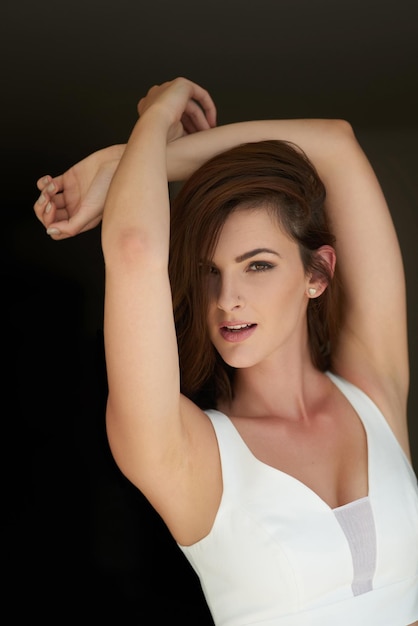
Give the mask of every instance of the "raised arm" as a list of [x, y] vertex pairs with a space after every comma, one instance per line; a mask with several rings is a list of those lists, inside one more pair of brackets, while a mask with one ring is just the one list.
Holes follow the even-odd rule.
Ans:
[[392, 219], [380, 185], [370, 164], [348, 124], [341, 122], [335, 141], [334, 158], [323, 162], [321, 155], [315, 162], [327, 188], [327, 206], [337, 238], [337, 263], [341, 279], [344, 317], [338, 345], [335, 350], [334, 363], [335, 370], [369, 394], [382, 410], [406, 452], [409, 452], [407, 429], [407, 401], [409, 385], [409, 371], [405, 283], [402, 256]]
[[193, 166], [193, 155], [197, 154], [202, 159], [239, 143], [267, 139], [281, 139], [290, 141], [300, 146], [313, 162], [325, 184], [327, 195], [327, 210], [330, 215], [336, 237], [337, 265], [342, 284], [343, 316], [339, 342], [334, 351], [334, 370], [359, 386], [375, 400], [384, 412], [407, 451], [406, 409], [409, 379], [405, 285], [402, 257], [392, 219], [381, 188], [371, 165], [357, 140], [350, 124], [342, 120], [301, 119], [289, 120], [244, 122], [216, 128], [179, 140], [172, 148], [179, 151], [173, 161], [173, 175], [181, 178], [188, 175]]
[[[198, 459], [202, 465], [197, 474], [212, 472], [213, 464], [198, 451], [208, 437], [214, 437], [208, 418], [194, 405], [180, 395], [178, 354], [168, 270], [170, 218], [166, 150], [171, 137], [179, 135], [183, 113], [196, 114], [196, 129], [214, 124], [214, 106], [207, 92], [190, 81], [179, 79], [150, 90], [146, 98], [139, 103], [140, 116], [132, 132], [107, 194], [102, 223], [102, 246], [105, 264], [105, 291], [104, 336], [108, 380], [107, 429], [112, 452], [120, 468], [130, 480], [140, 488], [163, 517], [178, 538], [184, 537], [188, 527], [177, 529], [185, 504], [186, 492], [189, 503], [204, 502], [206, 495], [194, 477], [193, 464]], [[198, 424], [199, 434], [194, 440], [190, 423]], [[193, 521], [192, 507], [185, 517]], [[215, 454], [215, 443], [211, 448]]]

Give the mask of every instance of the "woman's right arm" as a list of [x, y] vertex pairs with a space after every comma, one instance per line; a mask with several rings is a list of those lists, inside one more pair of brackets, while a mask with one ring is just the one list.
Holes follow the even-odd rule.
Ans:
[[220, 497], [220, 467], [217, 481], [214, 481], [218, 453], [213, 429], [207, 416], [181, 394], [177, 344], [168, 271], [170, 216], [167, 169], [167, 144], [173, 135], [178, 136], [178, 128], [182, 112], [194, 106], [193, 100], [197, 100], [206, 111], [196, 129], [208, 127], [213, 121], [213, 107], [208, 93], [197, 85], [182, 78], [150, 89], [145, 100], [139, 102], [140, 116], [131, 134], [106, 196], [102, 225], [102, 247], [105, 265], [104, 337], [108, 386], [106, 421], [109, 443], [116, 462], [121, 470], [144, 494], [160, 514], [178, 540], [187, 541], [208, 530], [209, 510], [214, 509]]

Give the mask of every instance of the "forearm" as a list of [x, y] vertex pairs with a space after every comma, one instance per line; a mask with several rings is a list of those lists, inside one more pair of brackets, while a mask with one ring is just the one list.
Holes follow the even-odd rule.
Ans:
[[[208, 160], [217, 154], [242, 143], [274, 139], [290, 141], [301, 147], [313, 161], [321, 174], [326, 176], [326, 162], [335, 146], [336, 128], [344, 124], [337, 120], [307, 119], [297, 119], [293, 120], [260, 120], [234, 123], [187, 135], [168, 144], [167, 149], [167, 177], [169, 182], [183, 181]], [[117, 144], [104, 149], [98, 153], [104, 161], [114, 162], [119, 161], [124, 153], [127, 144]]]
[[217, 154], [243, 143], [275, 139], [293, 142], [303, 149], [311, 159], [322, 175], [327, 175], [327, 163], [330, 162], [345, 123], [338, 120], [316, 119], [293, 119], [291, 120], [262, 120], [233, 123], [185, 136], [169, 144], [167, 150], [167, 161], [168, 177], [170, 181], [182, 181], [186, 179], [205, 162]]
[[[166, 168], [165, 181], [184, 181], [201, 165], [215, 155], [239, 144], [270, 139], [280, 139], [290, 141], [300, 146], [312, 160], [327, 187], [327, 192], [332, 196], [335, 185], [334, 168], [339, 166], [343, 176], [349, 177], [349, 168], [340, 168], [346, 153], [346, 147], [353, 144], [352, 137], [347, 131], [350, 127], [343, 122], [332, 120], [303, 120], [268, 120], [241, 122], [194, 132], [168, 143], [162, 163]], [[101, 219], [110, 184], [126, 151], [127, 144], [115, 144], [97, 151], [75, 165], [62, 175], [54, 178], [56, 189], [53, 194], [46, 194], [43, 186], [37, 187], [44, 192], [35, 206], [38, 217], [46, 225], [61, 233], [56, 238], [76, 235], [95, 226]], [[136, 159], [130, 171], [133, 181], [146, 174], [149, 163], [146, 158], [141, 166]], [[48, 201], [52, 201], [53, 211], [46, 215], [45, 208]]]

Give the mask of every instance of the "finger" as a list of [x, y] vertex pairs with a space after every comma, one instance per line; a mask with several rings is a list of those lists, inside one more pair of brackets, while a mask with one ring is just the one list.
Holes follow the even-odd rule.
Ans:
[[35, 202], [33, 206], [36, 217], [42, 222], [44, 223], [45, 216], [46, 216], [51, 212], [52, 206], [48, 195], [43, 191], [41, 193]]
[[66, 235], [66, 234], [62, 232], [60, 228], [54, 224], [51, 225], [51, 226], [47, 228], [46, 233], [51, 239], [55, 240], [59, 240], [69, 238], [70, 235]]
[[35, 214], [39, 220], [46, 228], [63, 221], [67, 221], [69, 217], [65, 203], [64, 203], [62, 194], [55, 196], [54, 200], [48, 200], [42, 193], [39, 200], [39, 197], [34, 206]]
[[63, 204], [62, 194], [55, 195], [57, 192], [57, 186], [50, 176], [47, 176], [37, 181], [37, 185], [41, 190], [41, 192], [33, 207], [37, 218], [45, 224], [50, 223], [56, 206], [56, 198], [61, 207]]
[[212, 127], [210, 120], [207, 119], [205, 112], [201, 108], [198, 103], [194, 101], [190, 101], [185, 109], [181, 119], [184, 128], [188, 134], [208, 129]]
[[185, 132], [184, 134], [191, 134], [197, 132], [198, 130], [196, 127], [194, 122], [188, 116], [184, 115], [182, 117], [182, 126]]
[[50, 175], [47, 175], [43, 176], [36, 181], [36, 185], [39, 191], [40, 190], [41, 191], [51, 182], [52, 178]]
[[57, 209], [61, 209], [65, 208], [67, 203], [66, 202], [65, 195], [62, 193], [57, 193], [53, 198], [51, 197], [50, 199]]
[[50, 175], [45, 175], [38, 179], [36, 183], [37, 188], [41, 191], [45, 191], [51, 183], [55, 186], [50, 188], [53, 192], [57, 193], [63, 190], [63, 176], [61, 175], [54, 177]]
[[46, 233], [54, 240], [60, 240], [76, 236], [77, 235], [93, 228], [100, 222], [100, 218], [96, 217], [92, 219], [87, 220], [83, 213], [78, 213], [68, 219], [59, 220], [59, 215], [57, 215], [57, 219], [46, 229]]
[[53, 224], [65, 219], [68, 219], [67, 211], [63, 210], [57, 210], [54, 202], [48, 201], [45, 205], [41, 210], [35, 210], [35, 213], [39, 220], [44, 226], [45, 228], [49, 228]]
[[211, 127], [206, 117], [205, 113], [198, 103], [192, 100], [187, 103], [182, 118], [183, 125], [185, 122], [187, 126], [191, 125], [194, 127], [194, 131], [205, 130]]
[[[196, 104], [197, 103], [201, 111], [203, 111], [205, 120], [206, 120], [210, 127], [216, 126], [217, 110], [214, 102], [208, 91], [195, 83], [193, 83], [193, 92], [192, 97]], [[192, 115], [196, 114], [194, 108]]]
[[41, 205], [46, 201], [50, 200], [55, 194], [59, 193], [58, 185], [56, 181], [58, 179], [52, 179], [49, 175], [43, 177], [37, 181], [37, 186], [41, 193], [37, 201], [38, 204]]
[[182, 125], [186, 134], [190, 134], [205, 130], [209, 128], [209, 126], [207, 123], [203, 123], [198, 121], [194, 118], [184, 114], [182, 117]]

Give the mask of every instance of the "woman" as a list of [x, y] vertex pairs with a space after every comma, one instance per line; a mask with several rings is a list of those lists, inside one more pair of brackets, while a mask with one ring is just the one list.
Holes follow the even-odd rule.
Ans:
[[[139, 117], [126, 146], [117, 146], [90, 156], [59, 178], [44, 177], [37, 182], [42, 194], [33, 208], [52, 238], [58, 240], [94, 226], [100, 221], [103, 199], [102, 245], [106, 268], [104, 333], [109, 390], [106, 418], [110, 448], [121, 470], [148, 498], [197, 572], [216, 625], [346, 625], [407, 626], [418, 621], [418, 494], [416, 477], [410, 463], [407, 426], [408, 364], [404, 278], [400, 251], [388, 208], [375, 176], [348, 123], [338, 120], [285, 120], [248, 122], [216, 127], [216, 108], [208, 93], [193, 82], [180, 78], [151, 88], [138, 105]], [[168, 180], [187, 180], [183, 185], [170, 212]]]

